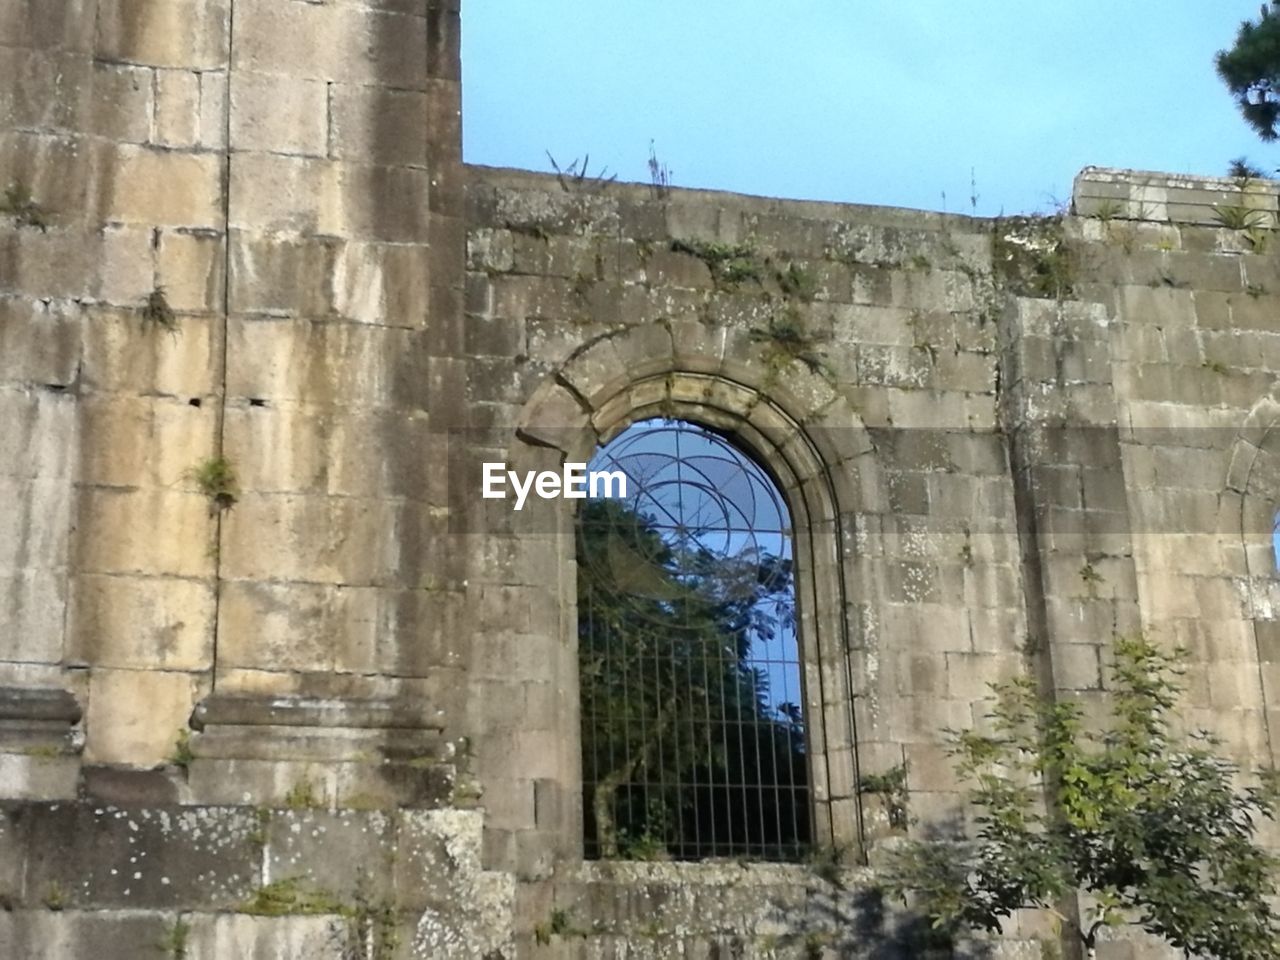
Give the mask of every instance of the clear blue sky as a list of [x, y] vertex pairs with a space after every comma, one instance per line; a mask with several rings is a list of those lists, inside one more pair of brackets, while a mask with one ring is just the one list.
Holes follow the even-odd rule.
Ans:
[[1037, 0], [738, 0], [463, 0], [464, 152], [468, 162], [548, 171], [547, 150], [563, 165], [589, 151], [593, 173], [604, 164], [622, 180], [646, 180], [649, 141], [673, 171], [675, 185], [777, 196], [943, 209], [969, 213], [971, 168], [976, 179], [979, 215], [1042, 210], [1068, 197], [1075, 172], [1090, 165], [1221, 175], [1231, 157], [1246, 154], [1267, 171], [1280, 166], [1280, 146], [1262, 145], [1243, 123], [1212, 68], [1213, 53], [1231, 42], [1240, 19], [1256, 15], [1260, 0], [1082, 0], [1048, 3]]

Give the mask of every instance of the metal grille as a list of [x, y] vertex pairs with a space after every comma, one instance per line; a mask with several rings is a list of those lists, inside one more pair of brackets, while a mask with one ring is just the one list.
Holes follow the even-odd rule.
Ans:
[[788, 511], [775, 485], [762, 469], [720, 434], [682, 421], [646, 420], [633, 425], [597, 453], [588, 469], [624, 472], [627, 478], [626, 498], [587, 500], [580, 511], [578, 529], [579, 633], [586, 855], [591, 858], [668, 859], [735, 857], [796, 860], [810, 848], [809, 776], [796, 626], [791, 533]]

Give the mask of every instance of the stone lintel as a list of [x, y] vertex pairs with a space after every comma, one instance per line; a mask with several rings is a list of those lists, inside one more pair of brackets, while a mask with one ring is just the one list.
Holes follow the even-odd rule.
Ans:
[[82, 714], [81, 708], [74, 695], [64, 689], [50, 688], [27, 688], [0, 686], [0, 722], [39, 722], [69, 726], [78, 723]]
[[392, 700], [352, 700], [293, 697], [273, 697], [214, 694], [197, 704], [191, 719], [191, 728], [203, 731], [208, 725], [250, 727], [267, 726], [363, 729], [399, 729], [441, 732], [444, 725], [438, 711], [427, 704]]

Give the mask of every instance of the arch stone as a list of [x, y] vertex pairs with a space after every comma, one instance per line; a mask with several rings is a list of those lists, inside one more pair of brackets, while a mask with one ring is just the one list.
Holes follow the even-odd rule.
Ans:
[[[847, 618], [846, 584], [861, 582], [857, 555], [848, 550], [865, 491], [882, 488], [872, 439], [854, 408], [824, 378], [797, 361], [780, 370], [760, 357], [761, 348], [748, 337], [684, 324], [651, 324], [605, 335], [583, 346], [541, 384], [522, 411], [512, 460], [517, 466], [537, 448], [557, 450], [566, 461], [583, 462], [631, 423], [653, 417], [683, 418], [730, 434], [773, 476], [788, 503], [795, 530], [798, 620], [811, 738], [815, 837], [849, 850], [861, 850], [861, 817], [856, 795], [857, 771], [854, 701], [856, 692], [847, 657], [850, 625]], [[576, 596], [574, 557], [561, 550], [560, 595]], [[576, 746], [580, 739], [576, 710], [563, 712], [561, 736]], [[564, 616], [560, 648], [576, 646], [576, 622]], [[563, 822], [580, 826], [580, 816], [570, 816]]]

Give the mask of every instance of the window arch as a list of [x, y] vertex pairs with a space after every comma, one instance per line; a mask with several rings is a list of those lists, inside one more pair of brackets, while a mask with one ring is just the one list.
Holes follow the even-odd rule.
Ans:
[[589, 500], [578, 512], [578, 627], [585, 852], [589, 858], [698, 858], [723, 856], [793, 860], [810, 849], [813, 839], [810, 759], [804, 671], [799, 649], [792, 517], [780, 489], [762, 467], [721, 433], [683, 420], [649, 419], [636, 421], [598, 450], [588, 469], [622, 473], [626, 478], [625, 497]]

